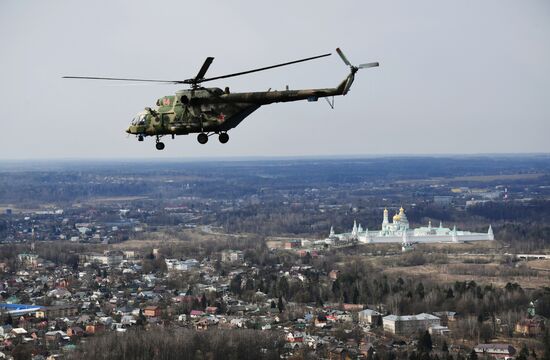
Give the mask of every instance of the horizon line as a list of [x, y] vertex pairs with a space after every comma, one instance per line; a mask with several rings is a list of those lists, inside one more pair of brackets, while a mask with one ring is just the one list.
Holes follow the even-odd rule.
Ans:
[[75, 161], [92, 162], [149, 161], [170, 162], [179, 161], [183, 162], [206, 161], [246, 161], [269, 160], [317, 160], [348, 159], [352, 160], [363, 159], [390, 158], [430, 158], [460, 157], [464, 158], [491, 157], [497, 158], [502, 157], [550, 157], [550, 152], [541, 152], [523, 153], [428, 153], [408, 154], [404, 153], [386, 154], [363, 154], [313, 155], [264, 155], [220, 156], [199, 156], [183, 158], [181, 157], [169, 157], [165, 158], [151, 157], [63, 157], [25, 158], [0, 158], [0, 163], [27, 162], [71, 162]]

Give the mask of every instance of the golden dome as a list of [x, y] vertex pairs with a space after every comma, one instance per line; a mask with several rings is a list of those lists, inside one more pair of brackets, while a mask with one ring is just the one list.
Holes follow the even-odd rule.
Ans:
[[384, 214], [387, 214], [388, 212], [387, 208], [384, 209]]
[[397, 214], [393, 216], [393, 220], [394, 222], [396, 221], [400, 221], [401, 218], [399, 214]]
[[399, 212], [401, 216], [404, 212], [404, 208], [402, 206], [399, 211]]

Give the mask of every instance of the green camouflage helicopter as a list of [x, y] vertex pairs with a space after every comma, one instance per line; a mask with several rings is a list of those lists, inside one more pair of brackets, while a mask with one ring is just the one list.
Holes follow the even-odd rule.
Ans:
[[330, 53], [289, 62], [241, 72], [208, 78], [204, 77], [214, 58], [208, 57], [195, 77], [190, 79], [182, 80], [160, 80], [123, 78], [68, 76], [62, 78], [105, 80], [150, 82], [174, 84], [191, 84], [191, 89], [178, 91], [173, 95], [163, 96], [157, 100], [155, 109], [147, 107], [135, 116], [126, 132], [137, 136], [138, 141], [143, 141], [146, 136], [156, 136], [156, 149], [161, 150], [165, 149], [165, 144], [159, 140], [164, 136], [169, 134], [173, 138], [177, 135], [185, 135], [193, 133], [198, 133], [197, 139], [200, 144], [206, 144], [210, 135], [218, 134], [218, 138], [221, 143], [227, 143], [229, 139], [228, 131], [237, 126], [247, 117], [261, 106], [278, 102], [286, 102], [302, 100], [316, 101], [320, 98], [325, 98], [333, 108], [333, 102], [329, 101], [328, 97], [347, 94], [354, 80], [355, 73], [360, 69], [379, 66], [378, 62], [367, 63], [355, 66], [350, 63], [341, 50], [337, 48], [337, 52], [346, 65], [350, 66], [350, 73], [342, 83], [335, 88], [274, 91], [231, 93], [228, 87], [223, 90], [219, 88], [205, 88], [199, 85], [204, 82], [228, 78], [311, 60], [332, 55]]

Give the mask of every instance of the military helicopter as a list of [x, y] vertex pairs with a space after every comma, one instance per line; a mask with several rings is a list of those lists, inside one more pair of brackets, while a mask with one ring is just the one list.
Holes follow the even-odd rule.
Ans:
[[354, 80], [355, 74], [359, 69], [379, 66], [378, 61], [355, 66], [351, 64], [341, 50], [337, 47], [336, 51], [344, 62], [350, 69], [350, 74], [335, 88], [329, 88], [294, 90], [272, 91], [231, 93], [228, 87], [223, 90], [219, 88], [205, 88], [200, 85], [205, 82], [239, 76], [325, 57], [331, 55], [330, 53], [246, 71], [208, 78], [205, 75], [213, 61], [214, 57], [208, 57], [194, 78], [182, 80], [164, 80], [100, 77], [76, 76], [66, 76], [62, 78], [142, 82], [147, 82], [190, 85], [190, 89], [176, 91], [175, 95], [163, 96], [157, 100], [155, 109], [147, 107], [135, 116], [126, 132], [135, 135], [139, 141], [143, 141], [146, 136], [156, 137], [156, 149], [163, 150], [166, 145], [160, 140], [164, 136], [169, 135], [173, 138], [177, 135], [186, 135], [198, 132], [197, 139], [200, 144], [206, 144], [210, 136], [217, 134], [220, 143], [227, 143], [229, 139], [228, 131], [237, 126], [247, 117], [263, 105], [279, 102], [286, 102], [302, 100], [315, 101], [324, 97], [332, 108], [335, 100], [329, 101], [328, 97], [347, 94]]

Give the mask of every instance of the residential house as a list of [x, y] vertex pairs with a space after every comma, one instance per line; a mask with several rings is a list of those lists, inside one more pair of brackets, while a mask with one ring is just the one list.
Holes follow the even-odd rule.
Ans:
[[246, 319], [242, 318], [235, 318], [230, 320], [230, 324], [232, 327], [243, 328], [245, 327], [246, 323]]
[[304, 340], [304, 334], [300, 332], [289, 332], [286, 336], [286, 338], [287, 342], [292, 343], [302, 343]]
[[76, 326], [72, 326], [67, 328], [67, 336], [72, 337], [79, 337], [84, 336], [85, 332], [81, 327]]
[[211, 314], [216, 314], [218, 311], [218, 307], [212, 306], [208, 306], [210, 307], [206, 307], [206, 313]]
[[440, 317], [442, 325], [447, 325], [449, 321], [450, 322], [453, 322], [457, 320], [458, 316], [457, 312], [451, 311], [441, 311], [439, 312], [434, 312], [433, 315]]
[[445, 336], [449, 335], [451, 332], [451, 331], [447, 326], [437, 325], [431, 325], [428, 330], [430, 335], [434, 335]]
[[56, 331], [50, 331], [45, 333], [44, 338], [48, 343], [57, 343], [61, 342], [62, 339], [68, 335], [62, 331], [58, 330]]
[[5, 325], [0, 326], [0, 337], [4, 337], [6, 335], [10, 334], [10, 333], [13, 328], [11, 325], [7, 324]]
[[314, 322], [315, 327], [322, 328], [324, 328], [327, 324], [327, 319], [326, 315], [322, 314], [320, 314], [316, 316]]
[[61, 317], [67, 317], [76, 316], [78, 313], [78, 307], [73, 304], [65, 304], [63, 305], [57, 305], [44, 307], [40, 308], [40, 310], [36, 312], [36, 318], [44, 318], [53, 319]]
[[295, 239], [291, 239], [293, 240], [289, 240], [284, 243], [284, 249], [288, 249], [287, 250], [300, 248], [302, 244], [301, 245], [301, 240]]
[[382, 314], [374, 310], [370, 309], [366, 309], [358, 312], [358, 319], [360, 323], [364, 324], [373, 325], [381, 325], [382, 323]]
[[492, 344], [479, 344], [474, 347], [475, 352], [480, 355], [488, 355], [494, 357], [498, 359], [509, 359], [513, 357], [517, 350], [510, 344], [498, 343], [494, 343]]
[[209, 327], [217, 325], [220, 322], [214, 317], [204, 317], [206, 318], [202, 318], [197, 322], [195, 324], [195, 328], [198, 330], [208, 330]]
[[328, 275], [331, 280], [337, 280], [338, 277], [340, 273], [340, 270], [331, 270]]
[[365, 306], [362, 304], [356, 304], [344, 303], [342, 306], [344, 311], [362, 311]]
[[147, 317], [160, 317], [161, 313], [161, 311], [160, 307], [156, 306], [146, 306], [143, 311], [143, 315]]
[[243, 262], [244, 260], [244, 254], [242, 251], [234, 250], [226, 250], [221, 252], [221, 261], [226, 263], [230, 263]]
[[374, 352], [376, 350], [371, 342], [363, 341], [359, 343], [359, 350], [360, 354], [366, 358], [368, 356], [368, 352], [370, 351], [371, 347]]
[[515, 332], [520, 334], [524, 336], [536, 336], [542, 334], [544, 330], [544, 320], [541, 316], [536, 316], [532, 318], [525, 318], [521, 320], [516, 324], [515, 328]]
[[132, 325], [136, 323], [134, 316], [130, 315], [123, 315], [121, 318], [120, 323], [123, 325]]
[[190, 315], [191, 318], [195, 318], [202, 317], [205, 313], [205, 312], [198, 310], [191, 310]]
[[340, 322], [352, 322], [353, 320], [353, 318], [351, 314], [349, 313], [341, 313], [336, 315], [336, 319]]
[[97, 323], [95, 324], [90, 324], [86, 325], [86, 333], [90, 335], [92, 335], [101, 332], [105, 330], [105, 326], [103, 324]]
[[329, 360], [347, 360], [356, 359], [357, 355], [349, 350], [343, 347], [337, 347], [330, 350], [328, 356], [329, 354]]
[[27, 331], [23, 328], [12, 328], [10, 332], [11, 335], [17, 337], [22, 337], [26, 335], [27, 333]]

